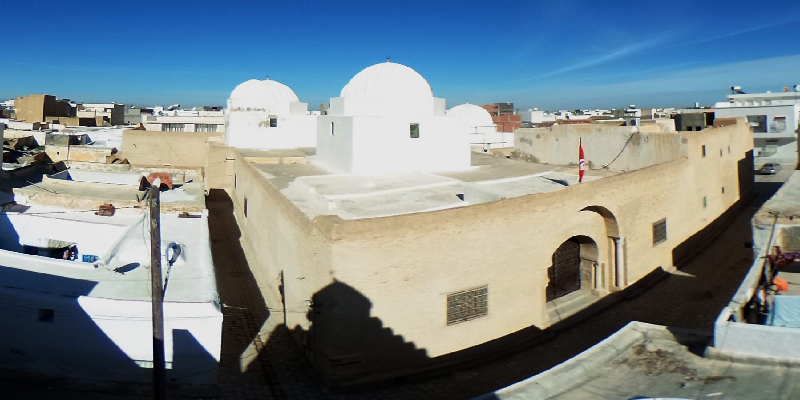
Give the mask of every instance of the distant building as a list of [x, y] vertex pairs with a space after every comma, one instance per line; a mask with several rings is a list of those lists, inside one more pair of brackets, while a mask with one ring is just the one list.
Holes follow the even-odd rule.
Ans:
[[679, 110], [671, 117], [675, 122], [676, 129], [679, 131], [700, 131], [709, 127], [713, 127], [715, 115], [714, 109], [701, 109], [683, 109]]
[[17, 98], [14, 103], [16, 111], [16, 119], [23, 122], [45, 122], [48, 117], [75, 117], [75, 111], [66, 100], [57, 100], [55, 96], [43, 94], [32, 94], [27, 96]]
[[177, 110], [173, 111], [161, 112], [155, 115], [148, 115], [142, 114], [144, 121], [145, 130], [173, 132], [208, 132], [212, 133], [216, 132], [221, 133], [225, 133], [225, 116], [222, 110]]
[[796, 91], [777, 93], [761, 93], [751, 94], [737, 93], [728, 95], [728, 101], [715, 103], [715, 112], [717, 117], [742, 116], [747, 118], [754, 135], [754, 150], [757, 157], [769, 157], [773, 159], [797, 160], [797, 140], [799, 127], [800, 101], [800, 92]]
[[91, 118], [102, 117], [103, 121], [113, 126], [122, 125], [125, 123], [125, 104], [109, 103], [85, 103], [78, 105], [77, 117], [82, 118]]
[[514, 132], [514, 130], [522, 126], [521, 116], [516, 114], [514, 108], [514, 104], [509, 102], [504, 102], [500, 103], [495, 103], [482, 106], [489, 112], [497, 128], [496, 128], [498, 132]]

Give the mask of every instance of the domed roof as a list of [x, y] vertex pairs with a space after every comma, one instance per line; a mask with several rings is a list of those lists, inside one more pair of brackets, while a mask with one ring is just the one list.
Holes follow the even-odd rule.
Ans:
[[358, 97], [362, 96], [375, 97], [410, 98], [418, 98], [422, 97], [429, 98], [433, 97], [432, 89], [428, 83], [421, 75], [411, 68], [401, 64], [386, 61], [369, 67], [356, 74], [341, 91], [341, 97]]
[[268, 109], [270, 103], [280, 102], [284, 103], [293, 102], [298, 102], [299, 98], [289, 87], [277, 81], [268, 79], [264, 80], [251, 79], [238, 85], [232, 92], [229, 99], [232, 107], [239, 108], [262, 109]]
[[482, 107], [467, 103], [456, 106], [446, 111], [447, 116], [463, 118], [468, 120], [475, 126], [490, 126], [494, 125], [491, 115], [487, 110]]

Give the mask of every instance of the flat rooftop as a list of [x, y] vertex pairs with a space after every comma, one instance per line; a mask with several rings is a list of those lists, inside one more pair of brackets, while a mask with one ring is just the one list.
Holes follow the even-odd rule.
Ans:
[[[16, 206], [4, 210], [2, 228], [3, 242], [0, 251], [0, 272], [4, 277], [3, 290], [24, 290], [41, 293], [58, 294], [68, 297], [84, 296], [88, 297], [149, 302], [151, 298], [150, 289], [150, 245], [149, 220], [142, 210], [130, 209], [120, 210], [113, 216], [101, 216], [79, 210], [44, 206]], [[179, 243], [181, 252], [171, 269], [162, 259], [162, 275], [167, 283], [164, 301], [181, 303], [192, 302], [218, 302], [216, 283], [210, 249], [207, 215], [199, 212], [194, 218], [182, 218], [176, 213], [161, 213], [161, 238], [163, 255], [171, 243]], [[12, 249], [26, 245], [41, 246], [54, 241], [77, 244], [78, 257], [75, 261], [21, 253]], [[84, 260], [83, 255], [90, 256], [90, 260]]]
[[[45, 205], [70, 207], [77, 209], [95, 209], [101, 204], [110, 203], [116, 207], [132, 207], [140, 204], [145, 192], [139, 190], [138, 180], [147, 173], [130, 172], [84, 171], [76, 169], [70, 169], [65, 177], [60, 176], [64, 173], [38, 177], [26, 176], [6, 179], [16, 186], [12, 190], [18, 203], [33, 203]], [[162, 211], [178, 211], [199, 212], [205, 209], [205, 187], [200, 176], [186, 176], [173, 174], [175, 185], [174, 189], [161, 193]]]
[[[471, 167], [465, 170], [446, 172], [413, 172], [379, 175], [360, 175], [337, 173], [315, 165], [314, 149], [260, 151], [256, 150], [241, 150], [241, 154], [267, 178], [273, 186], [310, 218], [320, 215], [336, 215], [343, 219], [362, 219], [454, 208], [525, 195], [562, 190], [578, 183], [577, 167], [558, 166], [533, 163], [473, 152]], [[620, 173], [606, 170], [588, 170], [583, 181], [589, 181]]]

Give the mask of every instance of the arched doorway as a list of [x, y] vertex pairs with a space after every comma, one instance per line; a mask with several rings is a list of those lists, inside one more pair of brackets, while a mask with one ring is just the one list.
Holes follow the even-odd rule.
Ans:
[[[625, 265], [625, 255], [624, 257], [625, 242], [620, 233], [620, 229], [616, 218], [610, 210], [602, 206], [593, 205], [583, 208], [581, 212], [593, 212], [601, 216], [604, 220], [608, 242], [608, 249], [609, 259], [605, 262], [610, 268], [610, 284], [619, 289], [624, 288], [627, 284], [627, 273]], [[605, 271], [602, 275], [606, 276]], [[604, 288], [606, 283], [603, 283]]]
[[586, 236], [573, 236], [561, 244], [553, 254], [551, 266], [547, 269], [548, 279], [548, 284], [546, 288], [546, 301], [552, 301], [584, 288], [591, 288], [598, 257], [598, 247], [594, 240]]

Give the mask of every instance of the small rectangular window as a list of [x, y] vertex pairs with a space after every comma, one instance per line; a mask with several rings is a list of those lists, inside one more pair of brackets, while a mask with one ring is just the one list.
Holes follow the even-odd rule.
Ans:
[[243, 213], [246, 218], [247, 216], [248, 212], [248, 200], [245, 196], [244, 198], [243, 205]]
[[234, 188], [237, 188], [237, 175], [234, 175]]
[[278, 119], [276, 118], [270, 118], [269, 122], [269, 126], [274, 128], [278, 126]]
[[335, 129], [334, 124], [332, 121], [329, 126], [329, 132], [331, 136], [333, 136], [335, 132]]
[[419, 124], [417, 123], [413, 123], [411, 124], [410, 125], [410, 138], [419, 138], [419, 133], [420, 135], [419, 128]]
[[52, 323], [54, 322], [54, 310], [52, 309], [39, 309], [38, 312], [38, 319], [37, 319], [39, 322]]
[[447, 295], [447, 325], [451, 325], [467, 321], [488, 315], [488, 285], [453, 293]]
[[705, 157], [706, 155], [706, 146], [704, 145], [702, 145], [702, 156]]
[[729, 154], [731, 153], [731, 149], [730, 146], [727, 146], [728, 155]]
[[721, 189], [721, 193], [724, 194], [725, 193], [725, 189], [724, 185]]
[[753, 116], [746, 116], [747, 120], [751, 129], [755, 133], [766, 133], [767, 131], [766, 115], [757, 115]]
[[705, 195], [703, 198], [703, 207], [706, 208], [707, 206], [707, 198]]
[[666, 241], [667, 237], [667, 229], [666, 218], [664, 218], [652, 224], [653, 245]]
[[724, 157], [723, 156], [724, 152], [723, 154], [723, 149], [720, 149], [720, 157]]

